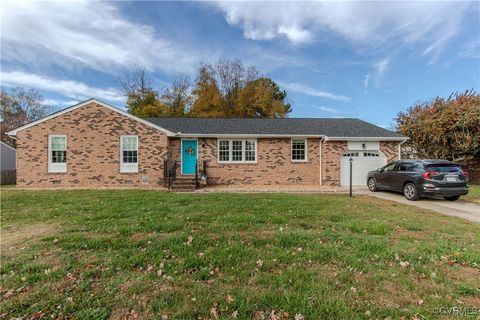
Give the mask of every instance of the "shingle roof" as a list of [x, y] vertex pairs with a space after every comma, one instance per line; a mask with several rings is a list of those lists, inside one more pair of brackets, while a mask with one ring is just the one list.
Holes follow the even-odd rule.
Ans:
[[283, 135], [298, 135], [313, 136], [324, 135], [330, 137], [376, 137], [401, 138], [403, 137], [394, 132], [355, 118], [277, 118], [273, 119], [269, 118], [145, 118], [143, 119], [170, 131], [176, 133], [195, 135]]

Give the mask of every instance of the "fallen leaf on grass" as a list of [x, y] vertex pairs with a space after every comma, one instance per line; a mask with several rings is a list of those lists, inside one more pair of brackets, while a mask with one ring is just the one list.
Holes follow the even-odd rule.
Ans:
[[407, 261], [400, 261], [399, 263], [401, 267], [407, 267], [411, 264]]
[[37, 312], [29, 319], [32, 320], [36, 320], [41, 319], [44, 315], [44, 313], [40, 311], [38, 312]]
[[295, 320], [304, 320], [304, 318], [302, 314], [301, 313], [297, 313], [295, 316]]
[[277, 315], [276, 315], [274, 310], [272, 310], [270, 315], [268, 319], [269, 320], [280, 320], [280, 317]]
[[130, 315], [133, 319], [137, 319], [138, 317], [138, 315], [134, 309], [132, 309], [129, 314], [129, 317]]
[[217, 320], [219, 319], [218, 314], [217, 308], [216, 307], [212, 307], [210, 311], [210, 313], [213, 319]]
[[3, 298], [6, 299], [12, 296], [13, 296], [13, 295], [15, 291], [14, 289], [10, 289], [4, 294]]
[[233, 303], [234, 302], [234, 298], [230, 295], [228, 295], [225, 297], [225, 301], [229, 304]]

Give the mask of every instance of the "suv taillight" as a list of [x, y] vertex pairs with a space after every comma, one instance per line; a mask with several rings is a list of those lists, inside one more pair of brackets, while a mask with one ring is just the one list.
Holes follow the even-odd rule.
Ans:
[[463, 174], [468, 181], [468, 172], [467, 171], [463, 171]]
[[426, 179], [430, 179], [431, 177], [439, 174], [439, 172], [434, 172], [428, 171], [423, 173], [422, 172], [422, 177]]

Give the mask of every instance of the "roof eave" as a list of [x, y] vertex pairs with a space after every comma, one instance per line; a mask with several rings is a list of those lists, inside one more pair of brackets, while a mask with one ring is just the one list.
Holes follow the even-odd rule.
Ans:
[[173, 136], [182, 138], [189, 137], [201, 137], [210, 138], [208, 137], [217, 138], [288, 138], [292, 137], [305, 138], [322, 138], [326, 135], [321, 135], [315, 134], [317, 135], [305, 134], [209, 134], [187, 133], [177, 133]]
[[130, 114], [113, 106], [101, 101], [94, 98], [89, 99], [72, 106], [71, 106], [59, 111], [32, 122], [26, 124], [20, 127], [14, 129], [7, 132], [7, 135], [15, 137], [18, 132], [41, 123], [82, 107], [91, 103], [95, 103], [111, 110], [119, 113], [132, 119], [149, 126], [159, 130], [167, 134], [167, 136], [174, 136], [174, 133], [166, 129], [143, 119]]
[[400, 142], [408, 140], [410, 138], [401, 136], [399, 137], [351, 137], [332, 137], [326, 136], [325, 139], [327, 141], [398, 141]]

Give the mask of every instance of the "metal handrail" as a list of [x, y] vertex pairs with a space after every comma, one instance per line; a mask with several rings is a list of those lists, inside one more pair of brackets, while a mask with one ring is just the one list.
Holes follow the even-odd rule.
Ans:
[[166, 180], [168, 183], [168, 188], [170, 191], [171, 187], [172, 181], [176, 179], [177, 161], [165, 160], [164, 161], [164, 169], [163, 167], [164, 175], [164, 181]]
[[198, 173], [198, 161], [196, 161], [195, 164], [195, 189], [198, 189], [199, 188]]

